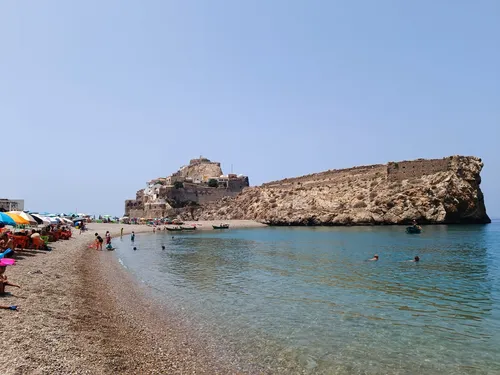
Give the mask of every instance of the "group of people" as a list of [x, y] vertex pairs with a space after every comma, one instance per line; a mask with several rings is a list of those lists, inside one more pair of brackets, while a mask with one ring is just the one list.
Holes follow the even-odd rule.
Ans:
[[[373, 258], [367, 260], [372, 261], [378, 261], [379, 259], [379, 255], [375, 254], [373, 257]], [[418, 255], [414, 257], [414, 259], [408, 261], [413, 262], [419, 262], [420, 260], [419, 256]]]
[[[20, 286], [9, 281], [5, 273], [8, 266], [15, 264], [15, 260], [12, 258], [14, 254], [14, 245], [12, 237], [9, 237], [8, 233], [4, 232], [0, 237], [0, 296], [7, 294], [4, 287], [8, 286], [20, 288]], [[4, 305], [0, 305], [0, 309], [4, 309], [17, 310], [17, 306], [11, 305], [8, 306]]]
[[[94, 246], [96, 250], [103, 250], [103, 245], [104, 239], [97, 233], [95, 233], [95, 244]], [[113, 250], [113, 248], [111, 242], [111, 236], [109, 231], [106, 231], [105, 237], [106, 245], [106, 249], [109, 250]]]

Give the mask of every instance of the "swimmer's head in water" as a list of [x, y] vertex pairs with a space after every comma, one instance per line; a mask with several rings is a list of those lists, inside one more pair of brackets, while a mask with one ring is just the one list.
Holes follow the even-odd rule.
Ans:
[[133, 250], [137, 250], [136, 246], [135, 248], [134, 246]]
[[163, 244], [162, 247], [163, 251], [165, 248], [165, 246]]
[[418, 262], [420, 260], [419, 256], [415, 256], [414, 259], [415, 262]]

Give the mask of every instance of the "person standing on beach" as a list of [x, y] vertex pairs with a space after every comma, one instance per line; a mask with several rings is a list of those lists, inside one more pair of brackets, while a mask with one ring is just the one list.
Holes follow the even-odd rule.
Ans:
[[102, 252], [103, 241], [102, 237], [96, 233], [95, 232], [96, 242], [96, 250], [101, 250]]
[[131, 241], [134, 242], [135, 240], [135, 234], [133, 230], [131, 236]]
[[111, 243], [111, 236], [109, 231], [106, 231], [105, 237], [106, 239], [106, 243], [107, 245]]
[[123, 233], [124, 229], [122, 226], [121, 231], [121, 232], [120, 236], [123, 237]]

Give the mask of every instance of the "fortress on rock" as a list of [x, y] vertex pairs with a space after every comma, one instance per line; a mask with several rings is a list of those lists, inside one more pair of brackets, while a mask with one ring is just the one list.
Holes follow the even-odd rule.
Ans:
[[167, 177], [160, 177], [147, 182], [146, 188], [137, 191], [135, 199], [125, 201], [125, 216], [140, 218], [158, 218], [168, 216], [168, 212], [173, 208], [178, 208], [188, 206], [195, 206], [237, 195], [245, 188], [249, 186], [248, 176], [232, 174], [224, 175], [219, 162], [213, 162], [206, 158], [201, 157], [196, 159], [191, 159], [189, 165], [183, 166], [177, 171]]

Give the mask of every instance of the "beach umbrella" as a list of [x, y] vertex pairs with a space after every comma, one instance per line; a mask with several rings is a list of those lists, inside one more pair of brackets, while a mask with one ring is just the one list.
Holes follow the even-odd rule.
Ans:
[[43, 222], [40, 224], [47, 225], [51, 224], [51, 223], [50, 219], [49, 219], [44, 216], [39, 215], [41, 214], [31, 214], [35, 219], [37, 218]]
[[3, 225], [8, 225], [15, 226], [16, 224], [14, 220], [8, 215], [6, 213], [0, 212], [0, 223], [5, 224]]
[[59, 217], [55, 219], [60, 219], [61, 222], [69, 224], [72, 224], [72, 221], [68, 219], [62, 217]]
[[16, 214], [11, 212], [7, 212], [6, 214], [12, 218], [16, 224], [23, 225], [24, 225], [31, 223], [27, 220]]
[[42, 219], [37, 216], [33, 214], [30, 214], [31, 217], [36, 221], [37, 225], [42, 225], [44, 223]]
[[38, 224], [37, 220], [29, 214], [25, 212], [21, 211], [12, 211], [9, 213], [13, 213], [20, 216], [21, 217], [26, 220], [31, 224]]

